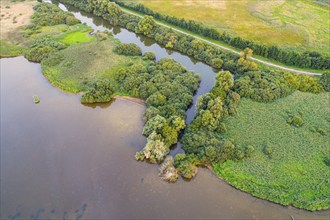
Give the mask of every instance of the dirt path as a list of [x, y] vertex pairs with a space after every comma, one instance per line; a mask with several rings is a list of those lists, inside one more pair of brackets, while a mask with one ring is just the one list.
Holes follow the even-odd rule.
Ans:
[[[301, 74], [313, 76], [321, 76], [322, 74], [323, 73], [318, 73], [300, 70], [298, 70], [291, 68], [286, 67], [269, 62], [265, 61], [255, 58], [250, 58], [250, 59], [256, 62], [262, 63], [262, 64], [280, 69], [291, 72], [299, 74]], [[183, 33], [183, 34], [191, 36], [197, 39], [205, 42], [212, 45], [220, 48], [224, 50], [229, 51], [236, 54], [240, 54], [240, 52], [224, 46], [214, 43], [208, 40], [206, 40], [200, 37], [193, 35], [181, 30], [175, 28], [156, 21], [156, 23], [162, 26], [169, 28], [176, 31], [176, 32]], [[121, 9], [127, 13], [140, 17], [144, 17], [141, 15], [126, 9], [123, 8]]]

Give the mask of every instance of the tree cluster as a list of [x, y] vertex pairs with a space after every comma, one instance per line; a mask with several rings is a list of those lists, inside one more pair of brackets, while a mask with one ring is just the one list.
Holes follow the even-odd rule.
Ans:
[[[183, 156], [179, 156], [175, 158], [175, 165], [181, 174], [186, 178], [191, 178], [196, 174], [195, 170], [195, 166], [202, 164], [206, 165], [223, 162], [229, 159], [240, 160], [245, 156], [245, 151], [238, 146], [236, 146], [229, 140], [223, 139], [222, 134], [226, 131], [226, 127], [223, 121], [226, 117], [236, 114], [240, 97], [234, 90], [234, 81], [230, 72], [226, 71], [222, 71], [217, 74], [214, 86], [211, 91], [198, 99], [197, 110], [196, 116], [185, 132], [182, 141], [187, 158], [182, 159]], [[249, 149], [249, 156], [251, 153], [251, 149]]]
[[290, 94], [295, 90], [298, 90], [304, 92], [319, 93], [323, 91], [319, 78], [302, 75], [298, 75], [290, 73], [284, 73], [280, 71], [259, 70], [261, 71], [253, 71], [247, 72], [241, 75], [237, 75], [236, 77], [234, 89], [242, 97], [250, 98], [256, 101], [261, 102], [270, 102]]
[[177, 143], [179, 134], [185, 127], [185, 112], [191, 103], [193, 98], [194, 93], [198, 87], [200, 79], [197, 75], [187, 70], [173, 59], [166, 58], [154, 63], [150, 63], [148, 66], [140, 64], [133, 64], [129, 67], [118, 71], [116, 75], [116, 79], [120, 84], [121, 89], [132, 96], [145, 99], [148, 107], [144, 116], [146, 123], [143, 130], [143, 134], [147, 137], [147, 144], [141, 151], [136, 154], [136, 160], [142, 160], [146, 159], [153, 163], [157, 163], [162, 162], [169, 152], [172, 145]]
[[133, 43], [127, 43], [129, 44], [121, 43], [120, 44], [116, 46], [114, 50], [117, 54], [129, 56], [140, 56], [142, 54], [141, 49], [140, 47]]
[[54, 52], [66, 48], [66, 45], [62, 43], [57, 41], [54, 39], [50, 37], [44, 37], [38, 39], [25, 51], [24, 55], [27, 60], [34, 62], [40, 62], [45, 58], [52, 52]]
[[107, 102], [111, 101], [114, 91], [113, 87], [109, 81], [105, 80], [99, 80], [95, 82], [94, 82], [90, 89], [86, 93], [81, 96], [81, 103], [86, 103], [84, 104], [91, 103], [100, 103]]
[[75, 18], [73, 14], [69, 12], [65, 12], [55, 5], [50, 3], [48, 3], [42, 2], [44, 3], [39, 3], [32, 9], [34, 9], [34, 13], [32, 17], [32, 21], [35, 25], [42, 26], [52, 26], [60, 24], [63, 24], [72, 25], [80, 23], [80, 21], [79, 20]]

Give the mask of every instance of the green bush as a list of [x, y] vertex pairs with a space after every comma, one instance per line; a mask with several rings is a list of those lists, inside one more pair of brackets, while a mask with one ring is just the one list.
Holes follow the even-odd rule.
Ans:
[[32, 17], [32, 22], [37, 25], [42, 26], [52, 26], [60, 24], [63, 24], [72, 25], [80, 23], [80, 21], [79, 20], [75, 18], [73, 14], [69, 12], [65, 12], [55, 5], [50, 3], [40, 3], [33, 7], [34, 13]]
[[122, 55], [133, 56], [141, 56], [142, 54], [141, 48], [137, 45], [133, 43], [129, 43], [127, 44], [121, 43], [116, 47], [114, 51], [118, 54]]
[[54, 39], [50, 37], [42, 37], [44, 38], [37, 39], [25, 52], [24, 56], [30, 61], [36, 62], [40, 62], [45, 58], [52, 52], [61, 50], [67, 47], [66, 46], [66, 45], [62, 43], [57, 41]]
[[254, 154], [255, 148], [252, 146], [250, 145], [246, 147], [245, 152], [246, 157], [248, 157], [252, 156], [253, 152]]
[[234, 88], [237, 93], [242, 97], [250, 98], [256, 101], [263, 102], [269, 102], [288, 95], [292, 93], [292, 89], [283, 76], [284, 75], [274, 73], [269, 71], [259, 71], [255, 72], [248, 72], [239, 77], [235, 82]]
[[304, 122], [300, 115], [292, 115], [288, 118], [287, 123], [296, 127], [301, 127], [304, 123]]
[[320, 83], [325, 91], [330, 92], [330, 73], [329, 71], [324, 73], [323, 73], [320, 79]]
[[99, 80], [95, 82], [94, 82], [91, 89], [89, 91], [82, 95], [81, 99], [81, 103], [98, 103], [107, 102], [111, 101], [114, 91], [113, 87], [110, 82], [109, 82], [105, 80]]
[[146, 51], [143, 57], [143, 59], [150, 60], [154, 61], [156, 58], [156, 54], [154, 52], [148, 51], [147, 53]]
[[263, 152], [263, 153], [269, 157], [270, 158], [272, 158], [273, 154], [273, 147], [270, 145], [266, 145], [265, 147], [264, 145]]
[[324, 160], [324, 163], [328, 166], [330, 167], [330, 157], [326, 157]]
[[187, 179], [191, 179], [192, 178], [197, 174], [198, 170], [197, 166], [198, 160], [197, 158], [191, 155], [186, 156], [185, 154], [178, 154], [175, 156], [175, 160], [174, 164], [177, 169], [183, 178]]

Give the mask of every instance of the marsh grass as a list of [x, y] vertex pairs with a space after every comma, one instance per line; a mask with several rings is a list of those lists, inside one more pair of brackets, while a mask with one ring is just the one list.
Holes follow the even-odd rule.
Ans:
[[[273, 201], [285, 205], [291, 204], [295, 206], [311, 210], [325, 209], [330, 207], [330, 172], [329, 168], [324, 161], [330, 154], [330, 124], [329, 93], [315, 94], [296, 92], [289, 96], [268, 104], [259, 103], [246, 99], [242, 99], [239, 108], [239, 114], [229, 119], [226, 123], [228, 129], [226, 136], [238, 144], [244, 146], [252, 145], [256, 147], [256, 151], [251, 158], [247, 158], [240, 162], [229, 161], [222, 164], [215, 164], [214, 169], [217, 174], [225, 179], [232, 185], [255, 196]], [[295, 114], [298, 113], [304, 118], [304, 125], [301, 127], [290, 126], [287, 122], [288, 114]], [[272, 146], [272, 153], [271, 157], [265, 154], [264, 150], [266, 146]], [[324, 135], [316, 131], [316, 128], [321, 129]]]

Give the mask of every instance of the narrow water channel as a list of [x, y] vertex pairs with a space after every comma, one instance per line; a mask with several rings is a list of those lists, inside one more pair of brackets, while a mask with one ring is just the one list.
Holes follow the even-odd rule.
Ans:
[[[1, 155], [0, 166], [1, 182], [0, 219], [199, 219], [203, 218], [214, 219], [329, 219], [330, 211], [310, 212], [290, 207], [285, 207], [256, 198], [235, 189], [216, 177], [213, 173], [206, 169], [200, 169], [198, 174], [190, 183], [181, 179], [175, 184], [164, 183], [157, 175], [157, 167], [143, 162], [135, 162], [134, 153], [142, 148], [147, 140], [141, 135], [143, 126], [142, 116], [146, 106], [123, 100], [116, 100], [110, 105], [89, 107], [80, 104], [78, 95], [65, 94], [53, 87], [43, 76], [39, 64], [31, 63], [22, 57], [0, 59], [1, 75]], [[122, 42], [132, 42], [137, 44], [145, 51], [151, 50], [156, 52], [158, 59], [162, 57], [173, 57], [189, 69], [201, 74], [202, 84], [196, 96], [207, 92], [212, 86], [215, 73], [211, 68], [201, 63], [195, 63], [189, 58], [178, 53], [169, 51], [161, 47], [154, 42], [123, 29], [109, 27]], [[75, 16], [94, 28], [103, 29], [107, 28], [100, 19], [76, 12]], [[40, 104], [34, 104], [32, 98], [36, 93], [41, 99]], [[194, 108], [188, 110], [188, 121], [192, 120]]]
[[[195, 113], [195, 109], [198, 97], [210, 91], [213, 86], [215, 78], [217, 71], [211, 67], [205, 64], [180, 53], [176, 51], [166, 49], [166, 48], [160, 45], [154, 40], [143, 35], [139, 35], [124, 28], [111, 26], [108, 22], [101, 18], [85, 12], [81, 12], [72, 6], [64, 5], [60, 3], [58, 5], [62, 10], [69, 11], [77, 18], [83, 23], [85, 23], [92, 28], [94, 32], [99, 31], [104, 31], [106, 30], [110, 32], [123, 43], [135, 43], [141, 48], [143, 53], [149, 51], [155, 52], [157, 60], [164, 58], [173, 58], [184, 66], [189, 70], [193, 71], [200, 76], [201, 80], [200, 86], [195, 94], [193, 98], [193, 102], [190, 108], [186, 111], [187, 117], [186, 121], [188, 125], [193, 120]], [[170, 153], [172, 155], [184, 152], [181, 148], [181, 143], [178, 143], [178, 146], [172, 149]]]

